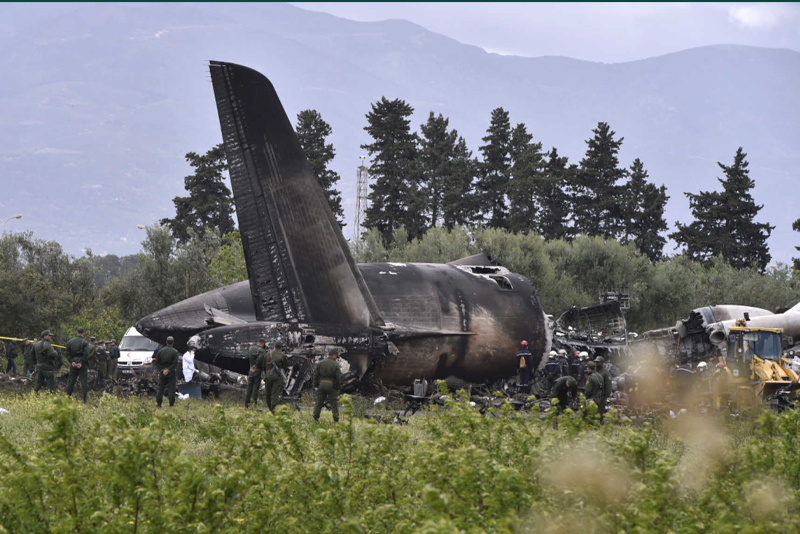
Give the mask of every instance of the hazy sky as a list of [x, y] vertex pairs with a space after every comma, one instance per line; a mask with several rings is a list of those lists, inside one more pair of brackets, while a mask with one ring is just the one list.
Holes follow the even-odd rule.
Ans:
[[528, 56], [556, 55], [603, 62], [620, 62], [641, 59], [695, 47], [714, 44], [738, 44], [800, 50], [800, 4], [776, 3], [485, 3], [334, 3], [311, 2], [293, 4], [303, 8], [361, 21], [405, 19], [462, 42], [479, 46], [490, 52]]

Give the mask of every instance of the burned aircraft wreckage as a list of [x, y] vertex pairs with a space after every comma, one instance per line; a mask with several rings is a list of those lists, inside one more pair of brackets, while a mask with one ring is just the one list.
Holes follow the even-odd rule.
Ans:
[[800, 338], [800, 303], [782, 313], [777, 313], [761, 308], [737, 305], [717, 305], [698, 308], [691, 311], [687, 318], [678, 321], [675, 326], [646, 332], [633, 345], [649, 345], [657, 347], [661, 356], [665, 359], [676, 362], [684, 360], [693, 363], [710, 360], [727, 353], [730, 328], [736, 326], [737, 321], [745, 320], [747, 326], [753, 328], [768, 328], [781, 329], [786, 337], [788, 346], [792, 346], [795, 340]]
[[136, 326], [143, 335], [161, 343], [173, 335], [178, 347], [196, 344], [198, 360], [244, 374], [249, 370], [248, 348], [263, 336], [270, 345], [281, 339], [290, 355], [291, 372], [286, 385], [287, 391], [298, 392], [310, 378], [313, 363], [334, 347], [342, 351], [351, 383], [367, 378], [389, 385], [409, 385], [417, 378], [446, 379], [489, 383], [516, 373], [516, 353], [520, 340], [528, 340], [532, 351], [547, 352], [552, 338], [536, 290], [525, 277], [513, 273], [481, 254], [446, 264], [385, 263], [357, 265], [270, 80], [252, 69], [230, 63], [212, 62], [210, 68], [248, 271], [248, 280], [192, 297], [143, 318]]

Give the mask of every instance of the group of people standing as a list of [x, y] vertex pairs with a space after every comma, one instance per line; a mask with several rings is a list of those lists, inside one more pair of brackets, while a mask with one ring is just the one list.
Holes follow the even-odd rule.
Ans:
[[[56, 390], [55, 373], [63, 366], [65, 359], [69, 368], [69, 375], [66, 393], [70, 396], [76, 384], [79, 380], [85, 403], [88, 393], [88, 370], [91, 365], [96, 365], [99, 378], [109, 377], [117, 380], [117, 366], [120, 353], [115, 340], [97, 342], [95, 336], [85, 339], [85, 331], [82, 327], [77, 329], [76, 336], [67, 343], [63, 355], [52, 345], [53, 335], [50, 330], [43, 331], [40, 339], [36, 337], [23, 339], [22, 344], [22, 351], [24, 359], [24, 372], [27, 376], [36, 375], [34, 391], [38, 392], [44, 387], [53, 392]], [[8, 364], [5, 372], [16, 376], [17, 370], [16, 360], [19, 356], [19, 350], [14, 341], [9, 341], [7, 348]]]
[[[558, 400], [559, 413], [567, 407], [576, 406], [578, 399], [579, 386], [583, 387], [586, 399], [595, 403], [601, 415], [606, 411], [607, 401], [612, 392], [612, 376], [605, 366], [605, 359], [601, 355], [590, 361], [586, 351], [576, 353], [569, 358], [566, 351], [562, 349], [558, 351], [551, 351], [543, 368], [540, 382], [545, 395], [549, 393], [551, 401]], [[519, 385], [526, 388], [539, 376], [542, 357], [538, 355], [534, 356], [529, 350], [527, 341], [523, 340], [517, 356], [517, 366], [519, 370]]]
[[[288, 359], [282, 349], [283, 345], [281, 341], [276, 341], [274, 350], [266, 352], [266, 340], [262, 338], [249, 349], [249, 357], [250, 367], [245, 402], [245, 409], [249, 408], [251, 401], [256, 405], [261, 385], [262, 379], [265, 383], [265, 396], [268, 409], [274, 413], [275, 409], [280, 402], [282, 389], [286, 381], [285, 373], [288, 369]], [[338, 398], [342, 385], [342, 377], [338, 359], [339, 355], [337, 349], [331, 349], [327, 357], [316, 365], [313, 376], [313, 385], [316, 390], [316, 399], [312, 417], [318, 422], [323, 407], [327, 404], [330, 408], [335, 423], [339, 421]]]
[[249, 408], [251, 400], [256, 404], [263, 379], [266, 388], [265, 395], [268, 408], [273, 413], [280, 401], [282, 389], [284, 383], [285, 373], [288, 369], [288, 359], [282, 350], [283, 346], [282, 341], [276, 341], [274, 350], [268, 353], [265, 348], [267, 341], [261, 337], [256, 344], [250, 347], [249, 352], [250, 367], [248, 375], [248, 381], [245, 399], [245, 408]]

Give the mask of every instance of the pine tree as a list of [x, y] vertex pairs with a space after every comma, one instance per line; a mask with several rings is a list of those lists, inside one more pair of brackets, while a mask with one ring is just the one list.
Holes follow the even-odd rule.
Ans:
[[480, 205], [478, 197], [473, 189], [473, 183], [479, 164], [477, 160], [472, 157], [472, 153], [468, 148], [466, 142], [463, 137], [459, 137], [454, 149], [451, 171], [445, 178], [443, 186], [444, 193], [442, 203], [443, 226], [451, 231], [455, 226], [472, 226], [480, 215]]
[[678, 231], [669, 236], [677, 242], [686, 246], [687, 253], [692, 259], [706, 261], [716, 256], [723, 256], [735, 269], [756, 266], [763, 271], [771, 259], [768, 249], [767, 241], [774, 227], [766, 223], [757, 223], [753, 220], [764, 206], [755, 204], [750, 191], [754, 186], [754, 181], [749, 176], [747, 155], [740, 146], [736, 153], [733, 165], [727, 166], [718, 161], [719, 166], [723, 171], [725, 179], [718, 178], [724, 189], [720, 192], [686, 193], [695, 220], [689, 225], [676, 224]]
[[575, 231], [580, 234], [593, 235], [600, 235], [606, 238], [618, 238], [622, 228], [620, 199], [623, 190], [617, 183], [625, 177], [625, 169], [619, 167], [618, 154], [624, 138], [614, 139], [616, 132], [612, 131], [607, 123], [601, 121], [593, 131], [594, 137], [586, 141], [588, 147], [585, 157], [580, 163], [580, 168], [573, 186], [574, 218]]
[[227, 163], [223, 145], [219, 144], [203, 155], [192, 152], [185, 154], [186, 161], [195, 169], [194, 174], [184, 177], [185, 189], [190, 195], [186, 197], [174, 197], [173, 202], [176, 209], [176, 215], [173, 219], [166, 218], [161, 220], [160, 224], [170, 227], [178, 242], [185, 243], [190, 239], [189, 229], [194, 229], [200, 237], [204, 234], [206, 229], [218, 227], [222, 236], [234, 230], [232, 199], [231, 192], [223, 181], [223, 171], [227, 171]]
[[510, 206], [509, 229], [514, 232], [527, 232], [535, 228], [540, 217], [540, 210], [539, 194], [544, 171], [545, 162], [541, 151], [542, 143], [532, 143], [532, 137], [524, 124], [518, 124], [512, 132], [509, 154], [511, 158], [511, 177], [507, 185], [507, 190]]
[[568, 165], [568, 158], [559, 156], [555, 146], [547, 156], [543, 172], [537, 186], [537, 195], [540, 213], [534, 229], [546, 240], [567, 239], [571, 238], [571, 230], [568, 223], [571, 207], [570, 199], [567, 190], [577, 172], [577, 165]]
[[427, 203], [426, 213], [432, 227], [444, 225], [450, 228], [457, 224], [467, 224], [470, 219], [471, 187], [473, 168], [471, 161], [471, 154], [467, 149], [464, 141], [455, 130], [448, 131], [449, 120], [440, 114], [436, 116], [431, 112], [427, 122], [421, 125], [420, 150], [419, 157], [422, 176], [422, 190]]
[[303, 110], [297, 116], [296, 132], [300, 143], [308, 159], [309, 163], [323, 190], [333, 213], [339, 223], [340, 227], [344, 225], [344, 214], [342, 206], [341, 192], [333, 188], [340, 179], [339, 174], [327, 167], [335, 157], [335, 151], [332, 144], [326, 144], [326, 139], [332, 132], [331, 126], [324, 120], [319, 112], [315, 110]]
[[508, 228], [508, 210], [505, 197], [506, 188], [511, 172], [510, 146], [511, 138], [511, 130], [508, 112], [501, 108], [497, 108], [492, 111], [490, 125], [487, 131], [487, 135], [481, 139], [487, 144], [480, 147], [483, 158], [480, 167], [480, 173], [476, 186], [480, 199], [482, 215], [488, 227], [501, 228]]
[[455, 130], [448, 132], [449, 119], [445, 118], [440, 114], [436, 116], [431, 111], [427, 123], [421, 125], [420, 149], [419, 158], [421, 168], [423, 189], [428, 202], [428, 207], [425, 211], [429, 215], [431, 226], [436, 227], [442, 218], [442, 207], [444, 192], [444, 183], [451, 171], [453, 156], [458, 135]]
[[632, 164], [628, 173], [629, 179], [624, 193], [623, 214], [623, 229], [621, 239], [623, 243], [633, 242], [641, 252], [647, 256], [654, 263], [663, 258], [663, 249], [667, 239], [660, 234], [668, 229], [667, 222], [664, 217], [665, 204], [668, 199], [665, 186], [658, 187], [647, 181], [649, 176], [640, 159], [636, 158]]
[[424, 213], [423, 196], [419, 189], [420, 178], [417, 158], [418, 154], [417, 135], [410, 130], [410, 118], [414, 109], [402, 99], [388, 100], [383, 96], [379, 102], [372, 104], [372, 110], [366, 115], [368, 123], [365, 129], [375, 141], [360, 147], [367, 150], [372, 158], [370, 173], [376, 180], [370, 186], [370, 207], [366, 210], [365, 227], [378, 229], [387, 243], [391, 243], [393, 231], [403, 225], [408, 231], [410, 240], [423, 234], [428, 220]]

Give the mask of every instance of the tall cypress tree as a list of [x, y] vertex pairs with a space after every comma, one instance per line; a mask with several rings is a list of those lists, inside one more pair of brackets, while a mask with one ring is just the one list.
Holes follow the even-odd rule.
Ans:
[[738, 268], [756, 266], [763, 271], [771, 259], [768, 249], [767, 241], [774, 227], [766, 223], [756, 223], [754, 219], [764, 205], [756, 205], [750, 191], [754, 186], [754, 181], [749, 176], [747, 155], [739, 146], [732, 166], [717, 163], [725, 175], [724, 179], [717, 178], [724, 188], [721, 192], [684, 193], [688, 197], [695, 221], [688, 225], [676, 224], [678, 231], [669, 236], [677, 242], [686, 246], [687, 253], [692, 259], [704, 261], [721, 254], [732, 266]]
[[480, 205], [479, 200], [473, 188], [473, 184], [478, 168], [478, 161], [472, 157], [472, 153], [468, 148], [466, 142], [463, 137], [459, 137], [454, 148], [453, 157], [451, 164], [451, 171], [445, 178], [443, 186], [444, 193], [442, 201], [443, 226], [451, 231], [455, 226], [468, 226], [475, 223], [480, 214]]
[[423, 233], [427, 223], [427, 218], [423, 211], [423, 199], [419, 189], [420, 180], [417, 160], [418, 152], [418, 136], [410, 130], [410, 118], [414, 109], [402, 99], [389, 100], [383, 97], [376, 103], [372, 104], [372, 110], [366, 115], [368, 123], [365, 129], [373, 139], [372, 143], [360, 146], [368, 151], [373, 160], [369, 170], [375, 180], [370, 186], [370, 205], [366, 211], [365, 228], [378, 228], [387, 244], [392, 242], [393, 231], [400, 226], [405, 226], [411, 239], [418, 237]]
[[607, 123], [601, 121], [593, 131], [594, 137], [586, 141], [588, 147], [584, 158], [580, 163], [580, 168], [573, 186], [574, 204], [574, 224], [576, 232], [588, 235], [599, 235], [609, 238], [618, 238], [622, 226], [620, 201], [623, 189], [617, 183], [624, 178], [626, 173], [625, 169], [619, 167], [618, 154], [624, 138], [614, 139], [616, 132], [612, 131]]
[[508, 112], [501, 108], [497, 108], [492, 111], [490, 124], [486, 136], [482, 138], [485, 144], [479, 148], [483, 157], [480, 167], [480, 172], [476, 187], [477, 192], [480, 196], [481, 200], [482, 215], [488, 227], [501, 228], [508, 228], [508, 210], [505, 196], [507, 184], [510, 178], [511, 170], [510, 146], [511, 138], [511, 130]]
[[537, 195], [540, 213], [535, 228], [542, 237], [547, 240], [571, 238], [571, 231], [568, 224], [571, 207], [570, 198], [567, 191], [577, 171], [577, 165], [568, 165], [568, 158], [559, 156], [555, 146], [547, 156], [543, 171], [537, 185]]
[[660, 234], [668, 229], [667, 222], [664, 217], [665, 204], [668, 199], [665, 186], [658, 187], [648, 181], [648, 174], [638, 157], [632, 164], [628, 173], [629, 179], [625, 190], [623, 208], [623, 229], [621, 239], [623, 243], [634, 242], [638, 249], [654, 262], [663, 258], [663, 248], [666, 243], [666, 238]]
[[436, 116], [430, 111], [428, 121], [421, 125], [420, 148], [419, 159], [421, 168], [423, 188], [428, 201], [428, 207], [425, 211], [429, 214], [431, 226], [436, 227], [441, 221], [443, 217], [442, 208], [445, 181], [452, 170], [452, 162], [458, 135], [455, 130], [448, 132], [449, 120], [441, 115]]
[[326, 144], [326, 139], [332, 132], [332, 128], [322, 117], [317, 110], [303, 110], [297, 116], [296, 131], [299, 141], [320, 184], [325, 194], [329, 204], [340, 226], [344, 226], [344, 215], [341, 194], [338, 190], [334, 189], [335, 184], [340, 180], [340, 175], [327, 167], [336, 155], [332, 144]]
[[173, 219], [166, 218], [161, 220], [160, 224], [170, 227], [175, 237], [182, 243], [190, 240], [189, 229], [193, 229], [202, 236], [207, 228], [217, 227], [223, 235], [234, 230], [232, 194], [223, 181], [223, 172], [227, 170], [227, 163], [223, 144], [218, 144], [201, 156], [194, 152], [187, 153], [184, 158], [196, 171], [184, 178], [185, 188], [190, 195], [186, 197], [174, 197], [173, 202], [176, 209], [176, 215]]
[[511, 159], [511, 177], [507, 186], [507, 192], [510, 206], [509, 229], [515, 232], [527, 232], [535, 228], [540, 216], [539, 188], [543, 175], [545, 163], [541, 150], [542, 143], [532, 143], [532, 137], [524, 124], [518, 124], [512, 132], [509, 152]]
[[466, 147], [466, 143], [455, 130], [448, 131], [449, 120], [440, 114], [436, 116], [431, 112], [427, 122], [421, 125], [420, 148], [419, 158], [422, 177], [422, 192], [427, 204], [426, 213], [432, 227], [445, 225], [450, 228], [458, 224], [468, 224], [472, 217], [474, 200], [470, 191], [474, 170], [470, 152]]

